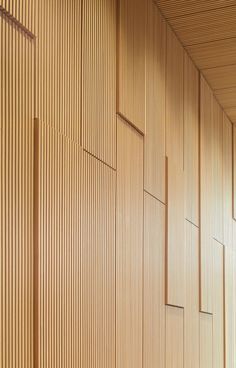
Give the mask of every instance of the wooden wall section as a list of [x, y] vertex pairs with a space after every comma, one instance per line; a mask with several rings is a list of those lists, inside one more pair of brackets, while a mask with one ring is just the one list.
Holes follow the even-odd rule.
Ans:
[[119, 0], [118, 5], [118, 21], [119, 19], [118, 29], [118, 104], [117, 108], [119, 113], [125, 118], [141, 132], [145, 132], [145, 76], [145, 42], [147, 2], [140, 0]]
[[1, 56], [0, 71], [0, 83], [1, 87], [0, 98], [0, 336], [0, 367], [33, 367], [33, 335], [32, 331], [33, 315], [33, 225], [32, 219], [33, 215], [33, 111], [34, 69], [33, 57], [34, 53], [34, 42], [26, 37], [26, 33], [22, 33], [0, 16], [0, 52]]
[[[195, 53], [192, 48], [184, 49], [175, 33], [153, 0], [14, 0], [0, 1], [0, 317], [0, 368], [236, 368], [236, 130], [219, 103], [226, 98], [227, 110], [234, 106], [223, 90], [215, 95], [187, 52]], [[189, 11], [203, 8], [211, 11], [220, 1], [157, 1], [178, 27], [170, 2], [176, 4], [176, 13], [194, 19]], [[233, 101], [235, 92], [233, 88], [228, 91]], [[200, 36], [193, 32], [188, 38]]]
[[142, 297], [143, 275], [143, 140], [140, 134], [118, 117], [117, 136], [117, 197], [116, 220], [116, 339], [116, 364], [117, 368], [142, 367]]

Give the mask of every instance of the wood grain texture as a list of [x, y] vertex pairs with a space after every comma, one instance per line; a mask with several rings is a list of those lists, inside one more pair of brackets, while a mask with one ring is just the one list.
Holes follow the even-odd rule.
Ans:
[[236, 128], [234, 125], [233, 128], [233, 217], [236, 221]]
[[151, 0], [148, 0], [148, 7], [147, 36], [146, 47], [146, 133], [144, 143], [144, 189], [163, 202], [165, 201], [165, 95], [165, 89], [166, 51], [166, 23]]
[[39, 28], [36, 46], [36, 107], [35, 114], [40, 120], [45, 122], [78, 143], [80, 142], [81, 135], [80, 128], [81, 123], [80, 119], [81, 109], [81, 15], [82, 11], [81, 6], [81, 1], [65, 0], [59, 0], [55, 4], [53, 0], [43, 0], [39, 6], [38, 15]]
[[200, 310], [204, 312], [212, 313], [212, 239], [213, 227], [213, 198], [212, 183], [213, 179], [212, 170], [213, 160], [212, 156], [213, 150], [213, 94], [203, 77], [201, 77], [201, 90], [200, 113], [200, 137], [201, 141], [200, 146], [200, 220], [200, 280]]
[[224, 276], [225, 298], [225, 367], [228, 368], [235, 366], [236, 362], [236, 317], [235, 313], [236, 303], [236, 292], [235, 288], [236, 276], [236, 253], [229, 248], [230, 247], [225, 247], [224, 252]]
[[200, 367], [203, 368], [212, 368], [213, 366], [213, 316], [204, 313], [200, 313]]
[[224, 363], [225, 353], [224, 346], [225, 348], [224, 333], [224, 246], [221, 244], [214, 241], [213, 248], [213, 366], [217, 368], [224, 368]]
[[166, 202], [167, 206], [166, 215], [166, 287], [166, 304], [179, 307], [185, 307], [185, 260], [186, 254], [184, 236], [185, 238], [184, 221], [184, 171], [173, 165], [169, 159], [166, 159], [167, 185], [167, 197]]
[[202, 70], [205, 77], [209, 83], [212, 89], [215, 90], [228, 88], [235, 87], [236, 85], [236, 79], [235, 75], [236, 69], [236, 65], [228, 65], [220, 67], [207, 69]]
[[118, 16], [119, 21], [118, 32], [118, 104], [117, 108], [119, 113], [127, 120], [133, 124], [137, 129], [143, 133], [145, 132], [145, 47], [146, 19], [147, 2], [142, 0], [120, 0], [118, 8], [119, 11]]
[[184, 312], [184, 366], [191, 368], [198, 368], [200, 363], [200, 357], [199, 353], [200, 345], [200, 329], [199, 324], [200, 320], [199, 309], [199, 229], [188, 221], [185, 221], [185, 232], [186, 254], [186, 302]]
[[82, 122], [82, 145], [86, 150], [114, 168], [116, 164], [116, 1], [104, 0], [102, 1], [91, 0], [83, 2], [82, 43]]
[[207, 0], [209, 1], [201, 0], [198, 1], [194, 0], [172, 0], [168, 1], [164, 0], [154, 0], [161, 9], [166, 17], [167, 18], [175, 18], [194, 13], [224, 8], [226, 6], [235, 5], [235, 0]]
[[39, 208], [39, 309], [39, 367], [52, 367], [59, 366], [66, 367], [89, 366], [109, 367], [115, 364], [115, 179], [115, 174], [112, 170], [81, 150], [79, 146], [44, 123], [40, 123], [38, 140], [39, 154]]
[[117, 368], [138, 368], [142, 366], [142, 296], [143, 274], [143, 140], [142, 136], [118, 117], [117, 136], [117, 194], [116, 217], [116, 362]]
[[7, 16], [13, 17], [28, 30], [34, 34], [37, 34], [37, 20], [38, 0], [0, 0], [0, 11], [4, 10], [4, 11]]
[[185, 54], [184, 61], [184, 165], [185, 187], [185, 218], [186, 218], [197, 226], [199, 225], [199, 154], [200, 143], [199, 138], [200, 127], [199, 104], [199, 73], [188, 56], [189, 55]]
[[[222, 9], [220, 8], [204, 12], [204, 11], [187, 15], [182, 17], [171, 19], [170, 23], [181, 40], [184, 46], [185, 46], [228, 38], [236, 37], [236, 27], [235, 22], [236, 10], [236, 6], [226, 6]], [[227, 19], [227, 22], [224, 21]]]
[[221, 106], [225, 109], [230, 108], [235, 106], [236, 96], [236, 87], [231, 87], [233, 88], [228, 88], [216, 90], [214, 93]]
[[184, 313], [183, 309], [167, 306], [166, 309], [166, 363], [165, 368], [184, 368]]
[[223, 175], [223, 235], [223, 243], [225, 246], [229, 246], [233, 247], [233, 236], [232, 232], [234, 219], [233, 221], [233, 165], [233, 126], [231, 122], [224, 113], [223, 116]]
[[213, 144], [212, 159], [212, 180], [213, 202], [213, 216], [212, 218], [213, 230], [212, 234], [215, 239], [222, 243], [223, 243], [223, 112], [221, 108], [215, 99], [213, 99], [213, 119], [212, 140]]
[[183, 89], [184, 83], [184, 52], [182, 47], [175, 35], [169, 26], [167, 26], [167, 55], [166, 78], [166, 155], [180, 167], [178, 168], [183, 168], [183, 138], [184, 134], [183, 115], [183, 107], [184, 93]]
[[143, 315], [143, 368], [157, 367], [164, 368], [165, 366], [165, 291], [165, 270], [164, 266], [165, 248], [165, 206], [145, 192], [144, 197], [144, 264]]
[[0, 368], [24, 367], [26, 363], [29, 368], [33, 367], [33, 336], [32, 332], [33, 314], [33, 226], [32, 218], [33, 212], [33, 117], [34, 103], [33, 98], [34, 78], [34, 65], [33, 60], [34, 44], [4, 19], [0, 16], [0, 83], [1, 87], [0, 98], [0, 224], [0, 352]]

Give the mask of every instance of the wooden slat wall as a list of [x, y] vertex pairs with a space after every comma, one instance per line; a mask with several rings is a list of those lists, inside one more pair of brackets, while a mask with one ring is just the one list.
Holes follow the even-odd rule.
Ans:
[[147, 2], [142, 0], [119, 0], [118, 5], [118, 81], [118, 104], [117, 108], [119, 113], [142, 132], [145, 133], [145, 59], [145, 44], [146, 22]]
[[144, 199], [144, 267], [143, 314], [143, 368], [156, 367], [165, 368], [165, 363], [165, 298], [165, 271], [164, 263], [165, 249], [165, 206], [150, 195], [145, 192]]
[[166, 303], [173, 306], [181, 307], [185, 307], [185, 288], [183, 286], [185, 282], [185, 265], [186, 257], [184, 236], [185, 238], [184, 223], [184, 173], [182, 169], [180, 169], [168, 159], [166, 159], [167, 184], [166, 215]]
[[34, 87], [33, 73], [34, 69], [33, 56], [34, 44], [24, 34], [19, 32], [0, 16], [0, 83], [1, 87], [0, 98], [0, 224], [0, 353], [0, 368], [26, 367], [33, 367], [33, 337], [32, 333], [33, 323], [33, 243], [33, 224], [32, 220], [33, 210], [33, 102], [32, 94]]
[[[215, 91], [217, 102], [211, 89], [152, 0], [50, 1], [0, 1], [0, 261], [0, 368], [113, 368], [234, 368], [236, 363], [235, 337], [236, 333], [236, 214], [236, 131], [226, 114], [234, 114], [234, 89]], [[177, 15], [202, 8], [218, 14], [220, 2], [182, 2], [174, 0]], [[207, 64], [213, 51], [209, 48], [208, 56], [202, 51], [202, 63]], [[172, 18], [170, 3], [159, 1]], [[193, 39], [202, 38], [192, 30], [186, 37]], [[221, 89], [225, 78], [223, 73], [216, 82]], [[227, 109], [225, 114], [218, 103], [224, 103]], [[202, 15], [191, 17], [193, 23]]]
[[185, 53], [184, 58], [184, 165], [185, 187], [185, 218], [192, 222], [197, 226], [199, 226], [199, 126], [200, 128], [199, 119], [199, 73], [190, 58]]
[[199, 300], [199, 229], [188, 221], [185, 221], [185, 232], [186, 254], [186, 260], [187, 258], [186, 267], [186, 298], [184, 314], [184, 367], [194, 368], [200, 366], [200, 331]]
[[143, 141], [141, 135], [119, 118], [118, 117], [117, 136], [117, 187], [116, 228], [116, 364], [117, 368], [142, 368], [142, 296], [143, 274]]
[[116, 164], [116, 67], [116, 1], [104, 0], [100, 1], [94, 0], [84, 1], [83, 8], [83, 16], [82, 43], [83, 47], [82, 60], [82, 144], [84, 148], [114, 168]]
[[213, 157], [212, 159], [213, 151], [213, 94], [209, 87], [203, 78], [201, 77], [200, 125], [200, 212], [200, 262], [200, 310], [203, 312], [212, 313], [212, 245], [213, 223], [212, 215], [213, 207], [213, 198], [212, 187], [213, 177], [212, 173]]
[[165, 203], [165, 97], [166, 75], [165, 77], [166, 65], [166, 23], [151, 0], [148, 3], [147, 39], [146, 46], [146, 133], [144, 143], [144, 189], [150, 193], [161, 201]]
[[66, 0], [60, 0], [55, 3], [53, 0], [42, 0], [38, 10], [38, 20], [39, 26], [36, 44], [36, 109], [35, 113], [40, 119], [77, 142], [80, 142], [81, 86], [81, 1]]

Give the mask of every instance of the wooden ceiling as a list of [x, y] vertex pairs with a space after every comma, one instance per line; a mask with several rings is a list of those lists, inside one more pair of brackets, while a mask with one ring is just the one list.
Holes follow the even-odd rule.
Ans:
[[215, 95], [232, 122], [236, 123], [236, 0], [156, 0], [157, 5], [174, 30], [187, 51], [194, 61], [197, 67], [200, 69], [214, 91]]

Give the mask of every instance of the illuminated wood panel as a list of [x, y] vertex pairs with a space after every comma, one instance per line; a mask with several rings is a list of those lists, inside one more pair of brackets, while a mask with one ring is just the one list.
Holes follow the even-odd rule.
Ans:
[[235, 75], [236, 69], [236, 64], [234, 65], [228, 65], [215, 68], [212, 68], [203, 70], [203, 73], [205, 77], [209, 83], [212, 89], [215, 90], [227, 88], [235, 87], [236, 83], [236, 79]]
[[48, 367], [62, 366], [67, 367], [74, 367], [78, 366], [89, 367], [93, 364], [102, 367], [109, 367], [115, 364], [115, 175], [114, 171], [82, 151], [79, 146], [67, 138], [53, 130], [47, 125], [40, 122], [38, 128], [38, 165], [39, 170], [38, 205], [38, 232], [39, 276], [39, 306], [38, 317], [39, 339], [39, 366]]
[[204, 312], [212, 313], [212, 243], [213, 223], [212, 219], [213, 203], [213, 196], [212, 183], [213, 179], [212, 170], [212, 164], [213, 160], [212, 156], [213, 150], [213, 144], [212, 140], [213, 130], [213, 94], [209, 87], [203, 78], [201, 76], [200, 126], [200, 186], [200, 230], [200, 278], [201, 282], [200, 285], [200, 310]]
[[212, 179], [213, 201], [213, 214], [212, 218], [213, 230], [212, 234], [214, 238], [223, 244], [223, 112], [221, 108], [215, 99], [213, 101], [213, 119], [212, 140], [213, 144], [212, 159]]
[[214, 241], [213, 248], [213, 366], [220, 368], [224, 367], [224, 305], [224, 249], [223, 245]]
[[142, 296], [143, 274], [143, 138], [139, 133], [119, 118], [118, 117], [117, 136], [117, 194], [116, 217], [116, 325], [116, 360], [117, 368], [141, 368], [142, 364]]
[[236, 221], [236, 128], [234, 125], [233, 127], [233, 216]]
[[166, 309], [166, 363], [165, 368], [183, 368], [184, 366], [184, 309], [167, 306]]
[[119, 11], [118, 16], [119, 21], [118, 34], [118, 108], [118, 112], [127, 120], [139, 130], [144, 133], [145, 131], [145, 46], [145, 37], [147, 2], [140, 0], [120, 0], [118, 7]]
[[39, 6], [38, 15], [39, 28], [36, 46], [36, 117], [45, 122], [78, 143], [80, 142], [81, 86], [81, 1], [63, 0], [59, 0], [56, 5], [51, 1], [43, 0]]
[[199, 131], [200, 126], [199, 121], [200, 118], [199, 113], [199, 73], [193, 64], [190, 58], [185, 53], [184, 62], [184, 165], [185, 187], [185, 217], [197, 226], [199, 225], [199, 151]]
[[167, 26], [167, 55], [166, 78], [166, 153], [170, 160], [175, 162], [180, 168], [183, 168], [183, 138], [184, 134], [183, 115], [184, 87], [184, 52], [182, 47], [175, 35], [169, 26]]
[[167, 231], [166, 234], [166, 303], [173, 306], [184, 307], [185, 305], [185, 262], [186, 252], [185, 248], [184, 211], [184, 172], [180, 169], [171, 163], [170, 159], [166, 159], [167, 183], [167, 194], [166, 227]]
[[144, 290], [143, 288], [144, 295], [143, 299], [144, 303], [143, 308], [143, 364], [144, 368], [156, 367], [165, 368], [165, 288], [164, 290], [165, 284], [164, 280], [165, 276], [164, 260], [165, 254], [165, 206], [145, 192], [144, 197]]
[[116, 164], [116, 62], [116, 1], [103, 0], [103, 1], [90, 0], [83, 3], [83, 16], [82, 43], [83, 47], [82, 54], [82, 144], [85, 149], [114, 168]]
[[163, 202], [165, 202], [165, 87], [166, 51], [166, 23], [156, 8], [152, 1], [148, 1], [147, 43], [146, 48], [146, 133], [144, 143], [144, 186], [147, 191]]
[[186, 302], [184, 312], [184, 366], [190, 368], [199, 367], [200, 361], [199, 349], [200, 347], [200, 334], [199, 323], [200, 319], [199, 310], [199, 229], [186, 220], [185, 225], [186, 258], [187, 259], [186, 266]]
[[200, 367], [203, 368], [212, 368], [213, 366], [213, 316], [204, 313], [200, 313]]
[[33, 98], [34, 80], [34, 44], [15, 28], [10, 25], [4, 18], [0, 17], [0, 52], [1, 56], [0, 69], [0, 83], [1, 87], [0, 98], [0, 224], [0, 347], [0, 367], [33, 367], [33, 333], [32, 329], [33, 319], [33, 224], [32, 220], [33, 210], [33, 120], [34, 102]]
[[225, 248], [224, 261], [225, 298], [225, 367], [228, 368], [233, 367], [236, 363], [236, 316], [235, 312], [236, 304], [236, 292], [235, 288], [236, 276], [236, 254], [231, 248]]
[[233, 222], [234, 222], [233, 217], [233, 153], [233, 126], [232, 124], [225, 114], [223, 114], [223, 174], [222, 172], [223, 178], [223, 244], [226, 246], [233, 246], [233, 240], [232, 236]]

